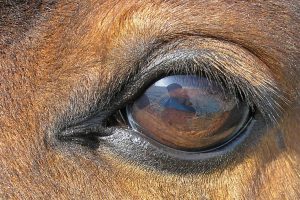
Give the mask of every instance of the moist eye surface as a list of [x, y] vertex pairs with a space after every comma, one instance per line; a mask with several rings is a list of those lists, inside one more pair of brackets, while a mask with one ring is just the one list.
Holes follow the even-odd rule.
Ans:
[[139, 133], [154, 140], [159, 143], [175, 149], [187, 151], [197, 151], [213, 149], [226, 143], [236, 136], [249, 120], [250, 111], [249, 106], [217, 83], [204, 77], [192, 75], [175, 75], [165, 77], [156, 82], [152, 85], [132, 104], [127, 106], [127, 115], [130, 126]]

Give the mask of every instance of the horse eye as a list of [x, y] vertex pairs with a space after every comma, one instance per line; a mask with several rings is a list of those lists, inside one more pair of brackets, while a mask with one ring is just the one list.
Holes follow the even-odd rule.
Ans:
[[249, 106], [239, 98], [229, 92], [217, 82], [203, 77], [192, 75], [175, 75], [165, 77], [156, 82], [152, 85], [132, 104], [127, 106], [126, 111], [129, 124], [137, 132], [163, 145], [176, 149], [186, 151], [206, 151], [214, 149], [227, 143], [237, 136], [245, 126], [249, 120], [251, 114]]

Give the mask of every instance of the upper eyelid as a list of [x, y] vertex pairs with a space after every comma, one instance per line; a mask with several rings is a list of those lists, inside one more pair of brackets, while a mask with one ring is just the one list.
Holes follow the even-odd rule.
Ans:
[[[167, 62], [168, 60], [177, 59], [174, 55], [170, 56], [170, 52], [176, 52], [177, 49], [180, 49], [180, 54], [175, 55], [178, 57], [192, 57], [195, 59], [199, 59], [199, 62], [204, 61], [206, 58], [210, 61], [219, 61], [218, 67], [222, 67], [225, 73], [235, 73], [242, 78], [246, 79], [250, 83], [253, 85], [258, 85], [265, 86], [270, 85], [272, 88], [276, 81], [272, 76], [272, 74], [267, 65], [250, 52], [243, 48], [239, 46], [232, 43], [227, 42], [209, 38], [204, 38], [196, 39], [194, 37], [187, 39], [178, 41], [174, 44], [172, 44], [165, 48], [164, 50], [156, 52], [156, 62]], [[158, 65], [157, 63], [151, 64], [149, 65]], [[194, 61], [197, 66], [197, 60], [194, 60]], [[247, 72], [251, 72], [253, 74], [247, 74]], [[222, 71], [222, 69], [220, 68], [217, 70]], [[213, 57], [217, 59], [211, 58]]]
[[140, 77], [157, 76], [161, 70], [164, 74], [169, 71], [174, 72], [181, 72], [197, 74], [202, 70], [212, 78], [219, 79], [221, 74], [225, 78], [230, 87], [234, 87], [237, 85], [239, 90], [246, 94], [246, 98], [251, 104], [255, 104], [268, 120], [275, 122], [280, 118], [283, 108], [289, 103], [288, 99], [267, 65], [250, 52], [243, 48], [235, 44], [210, 38], [188, 37], [189, 38], [179, 39], [159, 46], [142, 60], [139, 65], [131, 67], [132, 71], [127, 74], [131, 79], [125, 81], [120, 85], [129, 85], [133, 82], [134, 87], [141, 87], [148, 78], [141, 79]]

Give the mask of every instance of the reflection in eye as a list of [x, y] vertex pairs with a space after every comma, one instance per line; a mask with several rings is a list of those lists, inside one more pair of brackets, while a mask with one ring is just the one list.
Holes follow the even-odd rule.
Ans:
[[237, 135], [249, 119], [250, 111], [249, 107], [235, 96], [227, 93], [225, 89], [215, 82], [206, 78], [193, 75], [176, 75], [163, 78], [155, 83], [146, 90], [144, 94], [131, 105], [127, 107], [127, 112], [129, 124], [138, 132], [162, 144], [176, 149], [188, 151], [209, 150], [225, 143]]

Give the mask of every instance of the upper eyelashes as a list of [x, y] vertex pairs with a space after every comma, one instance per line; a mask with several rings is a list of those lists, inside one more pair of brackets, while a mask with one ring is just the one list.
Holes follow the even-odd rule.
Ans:
[[241, 96], [251, 108], [256, 107], [263, 115], [267, 121], [277, 122], [281, 115], [283, 107], [287, 105], [289, 101], [285, 96], [284, 92], [280, 90], [276, 80], [266, 64], [265, 64], [254, 55], [241, 47], [234, 44], [213, 39], [199, 39], [189, 38], [191, 39], [177, 41], [158, 50], [151, 55], [143, 64], [134, 69], [136, 71], [131, 80], [124, 84], [130, 86], [130, 82], [135, 82], [135, 91], [146, 89], [152, 82], [167, 75], [178, 74], [205, 76], [210, 80], [218, 82], [219, 85], [235, 96]]

